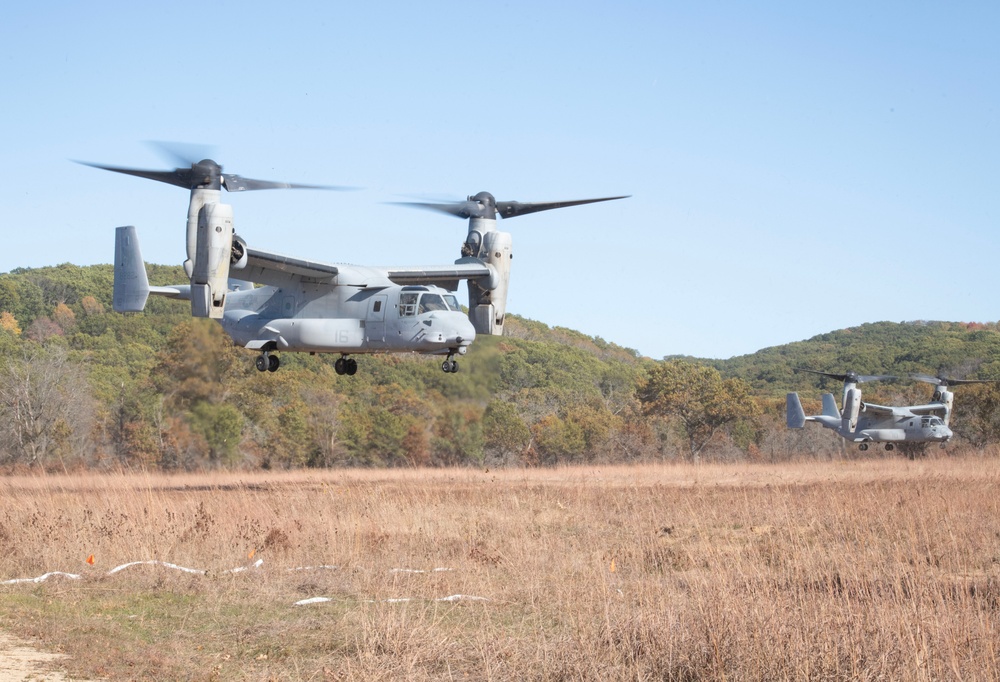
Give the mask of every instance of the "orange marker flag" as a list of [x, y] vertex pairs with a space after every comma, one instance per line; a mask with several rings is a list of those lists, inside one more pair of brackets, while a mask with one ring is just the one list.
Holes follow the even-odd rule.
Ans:
[[256, 552], [256, 548], [255, 548], [251, 550], [248, 555], [248, 559], [252, 559], [254, 556]]
[[616, 569], [614, 557], [611, 561], [610, 566], [610, 573], [614, 573]]
[[94, 565], [95, 561], [94, 555], [90, 554], [86, 560], [86, 563], [90, 565]]

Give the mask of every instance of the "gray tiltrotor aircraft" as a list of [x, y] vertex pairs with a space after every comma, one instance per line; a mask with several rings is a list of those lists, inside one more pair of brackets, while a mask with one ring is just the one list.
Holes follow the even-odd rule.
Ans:
[[939, 443], [943, 446], [953, 435], [949, 425], [954, 394], [946, 389], [950, 386], [973, 383], [992, 383], [984, 380], [961, 380], [917, 374], [909, 377], [936, 385], [931, 402], [923, 405], [892, 407], [863, 402], [857, 384], [867, 381], [893, 379], [897, 377], [881, 375], [836, 374], [809, 370], [802, 370], [844, 381], [842, 404], [839, 408], [832, 393], [822, 394], [822, 415], [806, 416], [797, 393], [788, 393], [786, 399], [786, 418], [788, 428], [802, 429], [807, 421], [814, 421], [836, 432], [847, 441], [859, 443], [859, 450], [867, 450], [870, 443], [884, 442], [886, 450], [892, 450], [897, 446], [911, 456], [922, 452], [929, 443]]
[[[501, 202], [485, 191], [453, 204], [406, 203], [470, 220], [460, 258], [452, 264], [423, 267], [371, 267], [325, 263], [252, 249], [235, 233], [232, 206], [221, 201], [221, 190], [238, 191], [278, 188], [328, 188], [249, 179], [225, 173], [217, 162], [207, 159], [170, 171], [153, 171], [92, 164], [87, 165], [176, 185], [190, 190], [185, 268], [189, 284], [161, 287], [149, 286], [134, 226], [116, 228], [114, 310], [121, 312], [141, 312], [150, 294], [191, 301], [192, 316], [216, 318], [236, 344], [259, 352], [255, 366], [261, 371], [276, 371], [280, 363], [276, 351], [341, 354], [335, 363], [337, 374], [356, 374], [357, 363], [350, 354], [408, 352], [446, 356], [441, 368], [446, 372], [458, 372], [455, 355], [464, 355], [477, 334], [502, 335], [512, 254], [511, 234], [497, 230], [497, 216], [511, 218], [539, 211], [624, 198], [620, 196], [548, 203]], [[469, 314], [464, 314], [454, 293], [460, 280], [468, 280]], [[231, 274], [243, 282], [230, 281]]]

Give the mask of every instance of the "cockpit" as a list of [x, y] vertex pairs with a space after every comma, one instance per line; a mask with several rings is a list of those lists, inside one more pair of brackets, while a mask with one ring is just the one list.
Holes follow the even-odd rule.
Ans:
[[399, 316], [404, 317], [410, 317], [436, 311], [461, 311], [457, 298], [452, 294], [441, 294], [433, 292], [422, 292], [405, 291], [400, 294], [399, 303]]
[[921, 427], [925, 428], [932, 427], [940, 426], [944, 426], [944, 422], [940, 417], [934, 416], [925, 416], [921, 418]]

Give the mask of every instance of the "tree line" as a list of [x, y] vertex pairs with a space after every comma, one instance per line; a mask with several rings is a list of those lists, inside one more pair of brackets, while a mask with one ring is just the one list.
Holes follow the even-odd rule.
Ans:
[[[234, 347], [217, 323], [191, 318], [187, 302], [151, 299], [146, 313], [122, 315], [111, 312], [112, 266], [58, 266], [0, 274], [0, 464], [7, 468], [139, 467], [153, 469], [447, 466], [541, 466], [554, 464], [709, 459], [779, 460], [799, 456], [842, 457], [844, 445], [831, 434], [816, 430], [788, 431], [784, 426], [784, 391], [800, 390], [807, 408], [818, 410], [821, 391], [840, 389], [815, 376], [794, 372], [795, 367], [871, 373], [949, 370], [982, 378], [1000, 378], [1000, 333], [995, 326], [948, 323], [878, 323], [723, 361], [688, 358], [649, 359], [605, 340], [509, 315], [506, 336], [478, 338], [458, 374], [444, 374], [432, 357], [400, 355], [360, 356], [357, 376], [337, 376], [331, 356], [284, 353], [278, 373], [260, 373], [253, 367], [254, 352]], [[1000, 439], [1000, 392], [992, 384], [960, 388], [955, 423], [964, 443], [978, 447]], [[865, 385], [866, 397], [881, 403], [926, 400], [924, 384]], [[159, 283], [183, 281], [181, 269], [150, 265], [150, 280]]]

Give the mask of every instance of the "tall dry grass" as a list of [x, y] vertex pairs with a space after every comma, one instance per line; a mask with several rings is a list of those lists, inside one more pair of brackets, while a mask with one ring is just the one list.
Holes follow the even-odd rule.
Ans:
[[[72, 654], [75, 673], [119, 678], [276, 679], [997, 679], [999, 642], [1000, 460], [967, 457], [913, 462], [901, 460], [780, 465], [661, 466], [513, 471], [434, 470], [192, 476], [128, 475], [11, 478], [0, 482], [0, 580], [60, 570], [84, 574], [84, 579], [0, 586], [5, 627]], [[137, 566], [109, 576], [110, 567], [151, 558], [210, 571], [194, 576], [160, 566]], [[261, 558], [262, 568], [233, 575], [224, 571]], [[294, 607], [297, 600], [320, 596], [332, 601]], [[486, 600], [437, 601], [453, 594]]]

